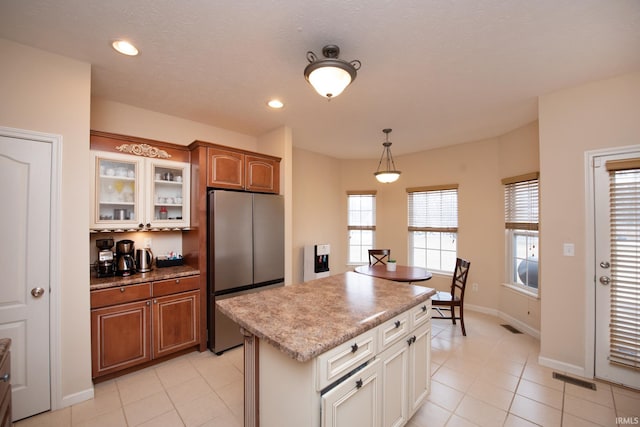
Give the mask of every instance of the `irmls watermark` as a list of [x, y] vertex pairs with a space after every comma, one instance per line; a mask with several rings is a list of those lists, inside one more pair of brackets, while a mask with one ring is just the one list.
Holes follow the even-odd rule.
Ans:
[[616, 417], [616, 424], [621, 425], [636, 425], [640, 424], [640, 417], [638, 416], [630, 416], [626, 417]]

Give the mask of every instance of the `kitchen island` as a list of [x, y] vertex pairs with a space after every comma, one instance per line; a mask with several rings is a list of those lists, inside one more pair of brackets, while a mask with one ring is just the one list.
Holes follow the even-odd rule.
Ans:
[[430, 296], [436, 292], [429, 288], [388, 281], [351, 272], [325, 278], [241, 296], [217, 302], [221, 311], [239, 324], [245, 336], [245, 426], [280, 427], [293, 426], [371, 426], [404, 425], [426, 397], [430, 387]]

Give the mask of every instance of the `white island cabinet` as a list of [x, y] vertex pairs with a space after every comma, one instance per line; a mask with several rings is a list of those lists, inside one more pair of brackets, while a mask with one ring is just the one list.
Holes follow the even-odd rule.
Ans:
[[242, 327], [245, 334], [245, 426], [276, 427], [318, 426], [327, 427], [396, 427], [405, 425], [430, 392], [430, 297], [434, 291], [430, 288], [392, 282], [352, 273], [346, 273], [296, 285], [283, 287], [221, 301], [218, 307]]

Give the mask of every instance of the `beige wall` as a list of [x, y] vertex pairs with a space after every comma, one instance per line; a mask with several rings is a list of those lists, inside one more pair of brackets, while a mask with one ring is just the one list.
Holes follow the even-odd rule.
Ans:
[[[563, 366], [580, 374], [583, 370], [588, 373], [592, 368], [586, 365], [590, 350], [586, 344], [594, 338], [587, 335], [589, 328], [586, 321], [593, 307], [587, 307], [587, 293], [592, 284], [585, 276], [588, 261], [586, 257], [585, 152], [591, 150], [640, 144], [640, 72], [564, 90], [540, 97], [539, 104], [541, 179], [541, 232], [543, 236], [541, 260], [541, 280], [544, 286], [542, 303], [541, 342], [541, 359], [544, 363]], [[561, 253], [564, 242], [575, 244], [575, 257], [566, 257]], [[567, 316], [566, 303], [571, 305], [571, 314]]]
[[92, 393], [91, 373], [89, 298], [89, 252], [87, 248], [87, 232], [89, 225], [89, 187], [83, 183], [88, 182], [90, 171], [89, 147], [90, 65], [0, 39], [0, 91], [2, 98], [0, 105], [0, 125], [10, 127], [62, 135], [60, 244], [64, 254], [60, 258], [60, 321], [61, 325], [59, 349], [61, 357], [61, 390], [52, 390], [62, 400], [61, 405], [73, 400], [76, 394]]
[[[340, 160], [299, 149], [294, 149], [294, 259], [300, 258], [294, 269], [297, 282], [302, 280], [302, 248], [306, 243], [331, 243], [331, 269], [334, 274], [354, 268], [347, 264], [347, 237], [346, 192], [353, 190], [377, 190], [377, 211], [376, 247], [391, 247], [393, 256], [400, 263], [408, 263], [406, 187], [459, 183], [459, 231], [458, 254], [472, 261], [469, 283], [478, 283], [478, 292], [469, 291], [467, 303], [485, 311], [504, 314], [508, 318], [521, 322], [533, 333], [539, 331], [539, 301], [502, 287], [505, 269], [504, 256], [504, 202], [502, 178], [538, 170], [538, 127], [536, 121], [499, 137], [396, 157], [396, 164], [402, 172], [399, 182], [380, 185], [373, 176], [378, 160]], [[427, 285], [446, 290], [450, 284], [450, 276], [436, 275]]]

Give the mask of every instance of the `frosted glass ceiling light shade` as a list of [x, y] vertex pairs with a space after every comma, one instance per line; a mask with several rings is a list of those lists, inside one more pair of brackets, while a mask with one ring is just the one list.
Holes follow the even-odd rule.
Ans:
[[123, 40], [116, 40], [112, 42], [112, 47], [117, 51], [122, 54], [129, 56], [135, 56], [139, 54], [138, 49], [134, 45], [127, 41]]
[[[383, 151], [379, 163], [377, 171], [374, 174], [377, 180], [382, 183], [391, 183], [397, 181], [401, 173], [401, 172], [397, 170], [390, 150], [392, 143], [388, 141], [389, 134], [393, 129], [383, 129], [383, 131], [386, 135], [386, 140], [383, 144]], [[385, 163], [385, 169], [380, 170], [383, 163], [383, 159]]]
[[326, 45], [322, 51], [325, 59], [318, 59], [312, 51], [307, 52], [307, 59], [309, 62], [304, 71], [305, 78], [320, 95], [330, 100], [332, 98], [341, 94], [344, 90], [356, 77], [361, 64], [358, 60], [347, 62], [338, 58], [340, 50], [338, 46], [332, 45]]

